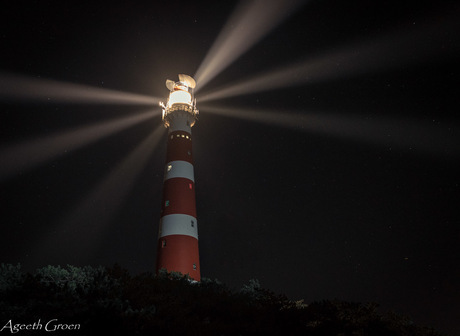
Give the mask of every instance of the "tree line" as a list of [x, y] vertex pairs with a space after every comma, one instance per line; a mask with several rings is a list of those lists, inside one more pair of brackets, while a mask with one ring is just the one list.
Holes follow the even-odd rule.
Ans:
[[390, 312], [380, 313], [376, 303], [359, 303], [334, 300], [324, 300], [306, 304], [302, 301], [293, 301], [284, 296], [263, 288], [257, 280], [253, 279], [239, 289], [233, 290], [218, 280], [203, 278], [200, 283], [178, 273], [162, 271], [158, 274], [146, 273], [134, 276], [120, 266], [104, 267], [47, 266], [32, 272], [24, 272], [20, 265], [0, 264], [0, 329], [10, 324], [24, 325], [21, 334], [37, 334], [44, 330], [25, 330], [26, 326], [40, 320], [42, 324], [52, 320], [54, 325], [61, 322], [64, 327], [79, 325], [71, 330], [57, 330], [51, 335], [98, 335], [102, 334], [119, 335], [291, 335], [350, 335], [440, 336], [434, 329], [414, 325], [409, 318]]

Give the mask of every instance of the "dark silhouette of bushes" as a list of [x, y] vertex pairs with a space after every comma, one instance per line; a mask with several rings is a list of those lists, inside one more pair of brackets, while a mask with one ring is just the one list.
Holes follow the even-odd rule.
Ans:
[[[157, 275], [149, 273], [133, 276], [117, 265], [110, 268], [96, 267], [48, 266], [31, 273], [22, 272], [20, 266], [2, 264], [0, 268], [0, 329], [10, 320], [14, 323], [33, 323], [40, 319], [43, 323], [52, 319], [58, 319], [60, 323], [79, 324], [81, 329], [61, 331], [67, 335], [161, 335], [361, 335], [411, 335], [430, 336], [440, 335], [433, 330], [416, 326], [408, 319], [392, 313], [381, 314], [377, 310], [377, 305], [334, 301], [324, 301], [305, 304], [301, 301], [291, 301], [285, 297], [262, 288], [257, 280], [251, 280], [239, 290], [232, 290], [219, 281], [204, 278], [199, 283], [177, 273], [161, 272]], [[37, 330], [23, 333], [41, 333]]]

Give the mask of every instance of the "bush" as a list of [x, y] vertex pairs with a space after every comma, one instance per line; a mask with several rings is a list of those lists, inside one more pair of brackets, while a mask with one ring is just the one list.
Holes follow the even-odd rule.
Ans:
[[162, 334], [171, 335], [319, 335], [394, 335], [433, 336], [438, 335], [434, 330], [417, 327], [408, 319], [395, 314], [378, 314], [377, 304], [364, 304], [339, 301], [323, 301], [306, 304], [301, 301], [291, 301], [262, 287], [257, 279], [252, 279], [239, 290], [233, 291], [217, 280], [203, 278], [201, 282], [196, 282], [181, 274], [162, 271], [157, 275], [146, 273], [134, 276], [118, 265], [108, 268], [99, 267], [51, 266], [44, 267], [33, 273], [24, 273], [19, 265], [14, 266], [2, 264], [0, 268], [0, 316], [2, 321], [14, 320], [25, 323], [56, 318], [63, 323], [79, 323], [82, 329], [72, 331], [72, 335], [98, 335], [102, 334], [121, 335], [131, 334], [142, 335]]

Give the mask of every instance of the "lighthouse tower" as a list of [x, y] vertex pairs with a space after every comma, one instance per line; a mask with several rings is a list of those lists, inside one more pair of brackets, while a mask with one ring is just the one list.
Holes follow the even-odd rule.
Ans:
[[195, 123], [199, 112], [196, 108], [196, 101], [193, 96], [193, 90], [196, 85], [195, 80], [190, 76], [179, 74], [179, 81], [166, 80], [166, 85], [170, 92], [169, 98], [166, 104], [160, 103], [163, 108], [163, 114], [162, 118], [165, 126], [168, 130], [166, 162], [164, 176], [163, 193], [159, 234], [156, 271], [165, 269], [169, 272], [173, 271], [188, 275], [196, 281], [200, 281], [200, 272], [195, 191], [191, 128]]

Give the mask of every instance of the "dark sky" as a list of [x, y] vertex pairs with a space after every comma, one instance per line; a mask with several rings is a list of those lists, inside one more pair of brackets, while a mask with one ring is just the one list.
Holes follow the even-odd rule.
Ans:
[[[459, 333], [460, 300], [459, 131], [458, 103], [459, 7], [452, 1], [421, 3], [417, 1], [311, 1], [307, 2], [206, 85], [196, 96], [201, 118], [193, 130], [202, 277], [216, 278], [236, 288], [256, 277], [264, 287], [300, 300], [334, 299], [380, 303], [382, 308], [409, 315], [415, 322], [430, 325], [449, 333]], [[169, 94], [164, 84], [166, 78], [176, 79], [178, 73], [194, 75], [238, 2], [234, 1], [152, 1], [86, 5], [80, 1], [10, 1], [2, 5], [0, 25], [1, 136], [0, 165], [9, 168], [11, 156], [2, 155], [19, 142], [31, 144], [47, 136], [129, 116], [158, 106], [108, 104], [12, 99], [3, 93], [10, 84], [5, 74], [53, 80], [164, 98]], [[153, 151], [143, 148], [119, 172], [109, 177], [162, 122], [160, 115], [79, 148], [67, 148], [29, 170], [26, 163], [1, 180], [0, 262], [21, 263], [28, 271], [48, 264], [107, 265], [117, 263], [135, 273], [154, 270], [166, 143], [165, 134]], [[304, 72], [295, 77], [296, 84], [200, 103], [200, 97], [220, 88], [283, 67], [325, 57], [326, 67], [313, 67], [313, 80], [303, 80]], [[216, 114], [217, 107], [240, 111], [238, 118]], [[240, 116], [249, 111], [257, 111], [259, 117], [250, 121]], [[341, 50], [348, 50], [353, 58], [341, 58]]]

